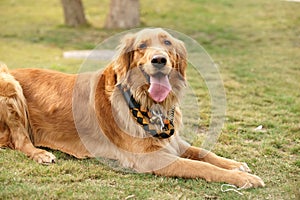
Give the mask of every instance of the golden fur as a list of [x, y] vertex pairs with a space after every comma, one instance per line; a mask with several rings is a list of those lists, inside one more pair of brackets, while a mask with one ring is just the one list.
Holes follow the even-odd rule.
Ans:
[[[46, 147], [63, 151], [78, 158], [93, 157], [103, 157], [118, 160], [121, 165], [132, 168], [139, 172], [153, 173], [158, 175], [191, 178], [203, 178], [208, 181], [225, 182], [239, 186], [250, 187], [264, 186], [263, 181], [258, 177], [249, 173], [250, 171], [246, 164], [219, 157], [213, 153], [189, 145], [180, 138], [178, 131], [181, 125], [181, 115], [179, 106], [186, 79], [185, 70], [187, 66], [187, 56], [183, 42], [176, 39], [162, 29], [146, 29], [136, 33], [127, 35], [122, 39], [117, 55], [105, 69], [96, 73], [89, 73], [73, 75], [42, 69], [20, 69], [8, 71], [5, 65], [1, 63], [0, 72], [0, 146], [20, 150], [37, 162], [47, 164], [55, 161], [54, 155], [37, 147]], [[175, 106], [175, 134], [167, 139], [159, 139], [148, 135], [141, 126], [137, 124], [128, 111], [128, 107], [121, 92], [115, 85], [121, 84], [125, 87], [129, 87], [134, 98], [145, 108], [150, 108], [154, 102], [148, 95], [149, 83], [146, 77], [158, 73], [168, 75], [172, 90], [165, 100], [159, 103], [166, 111]], [[151, 58], [156, 55], [163, 55], [166, 59], [166, 65], [161, 69], [155, 68], [151, 63]]]

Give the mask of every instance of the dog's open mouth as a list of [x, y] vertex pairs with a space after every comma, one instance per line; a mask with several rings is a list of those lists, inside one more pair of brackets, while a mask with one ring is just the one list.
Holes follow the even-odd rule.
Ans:
[[150, 77], [150, 86], [148, 90], [150, 96], [153, 100], [157, 102], [161, 102], [165, 100], [172, 88], [170, 84], [168, 75], [162, 74], [163, 73], [158, 73], [154, 75], [149, 75]]

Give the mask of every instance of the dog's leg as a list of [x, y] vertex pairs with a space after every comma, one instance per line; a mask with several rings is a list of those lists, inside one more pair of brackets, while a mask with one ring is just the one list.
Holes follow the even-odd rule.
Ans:
[[205, 162], [192, 160], [183, 158], [179, 158], [167, 166], [161, 169], [155, 170], [154, 174], [165, 176], [173, 177], [192, 178], [202, 178], [209, 182], [224, 182], [235, 185], [239, 187], [247, 188], [254, 187], [264, 187], [264, 182], [259, 177], [245, 172], [234, 170], [227, 170]]
[[6, 66], [0, 63], [0, 147], [9, 147], [20, 151], [24, 153], [29, 157], [39, 163], [45, 163], [43, 164], [52, 163], [55, 161], [55, 156], [47, 151], [35, 148], [30, 139], [28, 131], [29, 129], [29, 123], [27, 115], [28, 112], [26, 102], [22, 89], [20, 85], [8, 72]]
[[11, 148], [18, 150], [24, 153], [30, 158], [41, 164], [47, 164], [54, 163], [56, 159], [55, 156], [51, 153], [41, 149], [36, 148], [32, 143], [25, 128], [20, 124], [19, 126], [14, 126], [10, 129], [11, 141]]
[[[0, 108], [2, 108], [0, 111], [0, 146], [9, 147], [9, 148], [18, 150], [24, 153], [29, 157], [37, 162], [42, 164], [46, 164], [55, 162], [55, 157], [53, 154], [41, 149], [34, 147], [29, 137], [28, 131], [26, 129], [20, 119], [19, 116], [15, 116], [17, 112], [13, 110], [8, 109], [7, 105], [2, 105], [3, 101], [0, 102]], [[1, 96], [0, 99], [1, 100]]]
[[204, 149], [199, 148], [192, 146], [191, 146], [187, 148], [187, 149], [181, 156], [181, 157], [190, 159], [195, 160], [203, 161], [222, 168], [232, 170], [237, 170], [247, 172], [251, 172], [251, 171], [247, 165], [246, 163], [239, 162], [229, 159], [218, 156], [215, 154]]
[[[24, 153], [29, 157], [37, 162], [42, 164], [46, 164], [55, 162], [55, 157], [53, 154], [41, 149], [34, 147], [29, 137], [29, 134], [20, 120], [20, 118], [14, 118], [13, 115], [16, 114], [14, 110], [13, 113], [7, 113], [10, 112], [8, 109], [3, 109], [3, 105], [1, 105], [0, 104], [1, 109], [0, 122], [0, 146], [9, 147], [9, 148], [18, 150]], [[5, 121], [4, 123], [3, 115], [7, 116]], [[0, 103], [1, 104], [1, 100]]]

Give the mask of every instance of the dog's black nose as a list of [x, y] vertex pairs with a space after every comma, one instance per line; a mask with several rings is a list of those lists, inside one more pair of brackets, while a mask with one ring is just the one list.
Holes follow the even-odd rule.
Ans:
[[160, 69], [164, 67], [166, 65], [167, 61], [166, 57], [160, 55], [156, 55], [152, 58], [151, 62], [154, 67], [158, 69]]

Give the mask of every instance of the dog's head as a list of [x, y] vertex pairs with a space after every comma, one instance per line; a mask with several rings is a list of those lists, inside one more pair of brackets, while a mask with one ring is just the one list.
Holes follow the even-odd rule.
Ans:
[[167, 105], [173, 105], [178, 102], [182, 88], [185, 86], [185, 72], [187, 64], [187, 54], [183, 42], [175, 38], [162, 29], [158, 28], [154, 29], [145, 29], [133, 34], [128, 34], [122, 39], [117, 56], [114, 62], [114, 69], [117, 75], [117, 82], [126, 85], [126, 87], [130, 87], [131, 92], [137, 101], [143, 105], [148, 106], [155, 102]]

